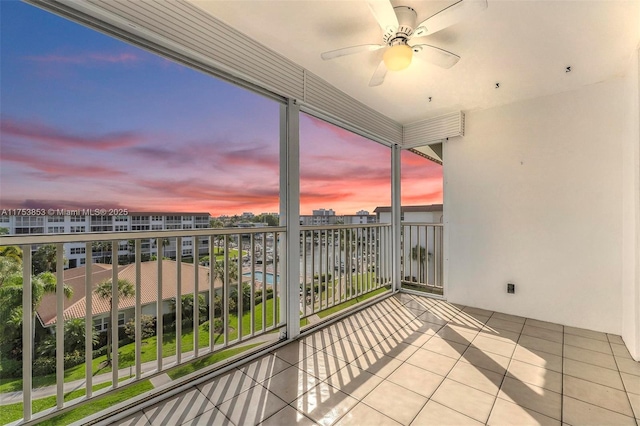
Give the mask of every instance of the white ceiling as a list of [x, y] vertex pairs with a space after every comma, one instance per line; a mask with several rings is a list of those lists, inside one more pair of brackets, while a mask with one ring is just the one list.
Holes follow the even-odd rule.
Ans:
[[[324, 79], [361, 102], [403, 124], [457, 110], [474, 110], [569, 90], [623, 74], [640, 39], [640, 1], [542, 1], [488, 0], [488, 8], [475, 16], [430, 36], [428, 43], [458, 54], [462, 59], [451, 69], [442, 69], [416, 58], [408, 69], [398, 72], [389, 72], [383, 86], [369, 87], [368, 83], [380, 58], [381, 52], [370, 52], [324, 61], [319, 57], [322, 52], [359, 44], [381, 43], [382, 33], [365, 0], [310, 0], [306, 1], [256, 0], [226, 1], [188, 0], [212, 15]], [[455, 2], [455, 0], [391, 0], [394, 6], [406, 5], [417, 10], [419, 22]], [[566, 66], [571, 66], [572, 72], [565, 73]]]

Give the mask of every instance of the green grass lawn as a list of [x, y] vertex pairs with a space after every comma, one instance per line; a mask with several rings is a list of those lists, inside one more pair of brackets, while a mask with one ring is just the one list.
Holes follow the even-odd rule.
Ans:
[[[111, 397], [98, 398], [96, 404], [92, 402], [89, 407], [79, 407], [71, 412], [57, 417], [43, 424], [60, 424], [51, 421], [56, 421], [66, 424], [78, 420], [103, 409], [153, 388], [147, 380], [138, 384], [126, 388]], [[168, 371], [169, 376], [174, 379], [230, 357], [259, 345], [255, 343], [221, 351], [210, 355], [202, 359], [179, 366]], [[0, 407], [0, 424], [6, 424], [22, 418], [22, 403], [19, 403]], [[119, 368], [125, 368], [135, 365], [135, 343], [130, 343], [119, 348]], [[154, 336], [143, 340], [141, 355], [142, 362], [152, 361], [156, 359], [157, 338]], [[176, 351], [176, 344], [175, 333], [165, 333], [163, 339], [163, 356], [173, 355]], [[85, 363], [65, 370], [65, 382], [81, 379], [85, 378]], [[33, 401], [33, 409], [34, 413], [56, 406], [56, 397], [52, 396]], [[22, 379], [4, 379], [0, 388], [0, 392], [22, 391]], [[111, 366], [100, 366], [106, 359], [106, 355], [93, 359], [93, 367], [94, 375], [107, 373], [111, 371]], [[229, 315], [229, 323], [230, 327], [229, 338], [230, 343], [238, 338], [238, 315]], [[193, 331], [188, 331], [182, 335], [182, 352], [189, 352], [193, 350]], [[34, 387], [53, 385], [57, 382], [55, 375], [37, 377], [33, 379]], [[256, 332], [260, 332], [262, 325], [262, 304], [257, 304], [254, 310], [255, 317], [254, 322]], [[250, 312], [245, 312], [242, 318], [243, 337], [251, 334], [251, 317]], [[270, 328], [273, 324], [273, 299], [267, 299], [266, 304], [266, 325]], [[209, 346], [209, 333], [200, 325], [198, 346], [202, 348]], [[65, 402], [85, 395], [84, 388], [65, 394]], [[111, 382], [95, 385], [94, 390], [110, 386]], [[216, 335], [216, 344], [223, 344], [223, 335]], [[118, 396], [124, 392], [128, 397], [123, 399]], [[131, 389], [140, 391], [135, 394]], [[129, 377], [119, 379], [124, 380]], [[81, 414], [71, 414], [77, 412]]]
[[[14, 404], [0, 406], [0, 424], [7, 424], [22, 418], [23, 412], [23, 403], [16, 403]], [[56, 396], [44, 397], [46, 398], [37, 399], [33, 401], [32, 409], [34, 414], [56, 406]], [[85, 389], [80, 389], [69, 392], [64, 395], [64, 401], [66, 402], [85, 395]], [[111, 386], [111, 381], [93, 386], [91, 390], [96, 391]], [[119, 379], [121, 380], [125, 380], [129, 378], [127, 377]]]
[[190, 362], [180, 366], [170, 369], [167, 373], [172, 380], [179, 378], [216, 363], [241, 353], [261, 344], [261, 343], [252, 344], [233, 348], [221, 351], [210, 355], [198, 360]]
[[[119, 368], [125, 368], [135, 366], [135, 342], [119, 347]], [[141, 358], [142, 363], [157, 360], [157, 337], [153, 336], [142, 341]], [[0, 393], [22, 391], [22, 378], [5, 378], [0, 381]], [[67, 382], [85, 379], [85, 363], [66, 369], [63, 380]], [[176, 333], [163, 333], [163, 357], [176, 354]], [[93, 375], [104, 374], [112, 371], [111, 366], [104, 365], [106, 355], [93, 359], [92, 364]], [[56, 374], [44, 376], [37, 376], [33, 378], [33, 388], [55, 385], [56, 381]], [[189, 330], [182, 334], [182, 353], [193, 351], [194, 343], [193, 330]], [[229, 315], [229, 342], [238, 339], [238, 315]], [[242, 319], [242, 326], [243, 336], [248, 336], [251, 332], [251, 316], [249, 312], [244, 312]], [[205, 348], [209, 346], [209, 332], [204, 330], [204, 326], [200, 326], [198, 348]], [[266, 325], [270, 328], [273, 324], [273, 299], [267, 299], [266, 304]], [[254, 309], [255, 317], [255, 328], [258, 333], [262, 328], [262, 304], [257, 304]], [[223, 344], [223, 336], [218, 334], [214, 343]]]
[[145, 380], [121, 389], [115, 393], [99, 397], [92, 399], [90, 404], [85, 404], [65, 413], [43, 422], [39, 425], [51, 426], [55, 426], [72, 423], [110, 407], [153, 389], [153, 386], [149, 380]]
[[317, 313], [320, 318], [323, 318], [347, 308], [370, 298], [388, 291], [388, 287], [383, 287], [361, 295], [355, 298], [343, 303], [336, 305], [324, 310]]
[[[219, 247], [215, 247], [214, 250], [214, 254], [217, 262], [218, 261], [222, 261], [224, 260], [225, 256], [223, 248]], [[228, 251], [229, 255], [229, 259], [237, 258], [238, 256], [238, 249], [229, 249]], [[248, 254], [249, 253], [245, 250], [242, 251], [242, 256], [244, 256]]]
[[[351, 275], [351, 280], [350, 284], [344, 284], [346, 287], [342, 290], [339, 288], [341, 279], [337, 278], [331, 281], [322, 292], [320, 300], [315, 301], [314, 311], [321, 317], [324, 317], [354, 304], [361, 300], [365, 300], [367, 297], [363, 298], [364, 294], [369, 294], [378, 284], [376, 281], [376, 274], [373, 272], [367, 272], [363, 273], [355, 273]], [[344, 306], [339, 303], [359, 293], [364, 293], [350, 302], [345, 302]], [[327, 309], [332, 311], [326, 314]], [[336, 305], [331, 306], [334, 302]], [[380, 293], [373, 293], [375, 295]]]

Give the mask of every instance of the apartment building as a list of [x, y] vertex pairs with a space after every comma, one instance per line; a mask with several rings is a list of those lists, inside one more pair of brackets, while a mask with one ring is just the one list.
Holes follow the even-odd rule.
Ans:
[[[9, 235], [83, 233], [90, 232], [117, 232], [201, 229], [210, 227], [210, 214], [201, 212], [178, 213], [172, 212], [133, 212], [126, 215], [97, 215], [79, 214], [28, 216], [20, 216], [10, 215], [0, 216], [0, 228], [6, 228]], [[86, 247], [84, 243], [69, 243], [64, 245], [67, 262], [66, 267], [72, 268], [86, 264]], [[93, 246], [92, 254], [94, 262], [105, 262], [106, 258], [111, 256], [110, 247], [97, 244]], [[178, 251], [175, 238], [168, 238], [160, 242], [164, 249], [163, 253], [164, 257], [175, 258]], [[142, 254], [149, 257], [157, 254], [158, 239], [149, 239], [142, 242]], [[184, 258], [193, 256], [193, 237], [184, 237], [181, 242], [181, 254]], [[118, 258], [125, 258], [133, 254], [132, 248], [128, 241], [121, 241], [118, 248]], [[199, 243], [201, 256], [208, 253], [208, 241], [206, 237], [202, 237]], [[38, 247], [33, 246], [34, 252]]]

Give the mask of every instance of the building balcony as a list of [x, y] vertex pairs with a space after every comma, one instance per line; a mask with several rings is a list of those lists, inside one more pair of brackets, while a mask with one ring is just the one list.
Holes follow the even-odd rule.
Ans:
[[[286, 228], [221, 229], [99, 234], [100, 242], [133, 241], [133, 263], [117, 266], [89, 262], [83, 267], [56, 272], [58, 279], [74, 289], [74, 295], [65, 300], [61, 285], [55, 294], [45, 295], [32, 313], [30, 303], [23, 304], [23, 337], [38, 329], [35, 339], [22, 339], [22, 352], [35, 354], [22, 359], [22, 391], [4, 394], [2, 404], [14, 412], [21, 407], [22, 425], [34, 422], [120, 424], [370, 424], [545, 424], [634, 424], [640, 417], [640, 363], [634, 361], [620, 336], [451, 303], [442, 298], [442, 224], [402, 223], [399, 267], [402, 279], [394, 286], [391, 224], [303, 227], [300, 232], [299, 279], [287, 279], [287, 259], [282, 250], [287, 240]], [[179, 258], [141, 261], [142, 242], [151, 239], [179, 242], [188, 237], [209, 238], [210, 258], [196, 266]], [[88, 252], [99, 236], [92, 234], [3, 237], [2, 245], [19, 244], [24, 249], [23, 279], [32, 280], [31, 244], [48, 242], [56, 245], [57, 264], [61, 266], [64, 243], [85, 243]], [[69, 355], [64, 342], [71, 337], [65, 325], [75, 319], [84, 324], [84, 352], [79, 367], [66, 367]], [[133, 283], [135, 296], [114, 296], [115, 311], [94, 289], [102, 283], [111, 283], [123, 280]], [[103, 332], [109, 323], [131, 327], [127, 338], [122, 331], [110, 333], [110, 348], [89, 338], [98, 319]], [[41, 374], [42, 342], [48, 335], [56, 341], [54, 374]], [[301, 333], [293, 339], [287, 338], [292, 309]], [[110, 351], [112, 365], [104, 362], [104, 351]], [[202, 312], [195, 328], [192, 312]], [[149, 331], [144, 314], [154, 318]], [[93, 405], [102, 409], [79, 411]]]
[[[97, 423], [102, 424], [376, 424], [639, 424], [640, 374], [640, 94], [637, 2], [490, 2], [485, 21], [461, 23], [468, 31], [437, 36], [458, 43], [465, 54], [458, 68], [444, 75], [429, 68], [392, 75], [382, 87], [367, 87], [372, 71], [359, 56], [330, 68], [320, 55], [347, 44], [332, 38], [367, 14], [376, 36], [380, 34], [367, 2], [281, 2], [220, 2], [184, 1], [26, 0], [38, 6], [274, 101], [277, 123], [280, 220], [286, 226], [258, 229], [203, 229], [86, 234], [87, 223], [69, 228], [77, 234], [1, 237], [0, 246], [21, 246], [24, 256], [11, 295], [19, 298], [15, 315], [1, 319], [4, 324], [16, 324], [11, 377], [3, 368], [1, 418], [17, 424]], [[300, 227], [301, 138], [300, 117], [308, 115], [389, 148], [391, 225]], [[443, 163], [443, 225], [402, 222], [402, 151], [415, 151]], [[78, 270], [76, 299], [67, 299], [62, 285], [50, 299], [38, 299], [46, 279], [32, 272], [32, 244], [54, 244], [57, 283], [65, 282], [63, 248], [65, 243], [84, 244], [88, 262]], [[162, 259], [169, 249], [191, 237], [195, 254], [203, 247], [196, 236], [208, 238], [209, 262], [188, 265], [178, 249], [175, 259]], [[84, 333], [70, 358], [62, 355], [73, 340], [64, 323], [73, 320]], [[44, 232], [44, 218], [23, 220], [15, 233]], [[113, 242], [111, 253], [91, 260], [92, 242]], [[116, 241], [133, 241], [132, 259], [119, 259]], [[112, 298], [94, 300], [95, 284], [110, 283]], [[120, 277], [131, 282], [135, 295], [118, 295]], [[112, 325], [117, 331], [92, 337], [97, 314], [101, 330]], [[170, 184], [179, 190], [186, 180], [177, 177]], [[365, 155], [356, 155], [352, 164], [368, 161]], [[102, 112], [89, 111], [90, 122]]]
[[[3, 300], [10, 315], [19, 317], [18, 325], [8, 328], [3, 356], [14, 364], [14, 372], [5, 370], [6, 389], [19, 391], [11, 395], [5, 393], [2, 404], [20, 412], [27, 421], [42, 420], [68, 408], [140, 383], [155, 385], [169, 377], [179, 378], [191, 370], [209, 369], [218, 361], [257, 351], [286, 340], [291, 331], [291, 319], [304, 332], [368, 299], [391, 293], [393, 266], [391, 225], [386, 224], [301, 227], [299, 236], [291, 244], [285, 227], [153, 231], [14, 236], [4, 236], [0, 245], [21, 247], [23, 256], [21, 271], [7, 272]], [[442, 295], [442, 224], [412, 224], [403, 225], [402, 239], [401, 274], [408, 289]], [[64, 254], [72, 246], [85, 248], [84, 266], [65, 269]], [[180, 246], [186, 240], [193, 241], [193, 250], [200, 253], [199, 262], [168, 250], [172, 246]], [[288, 243], [300, 249], [293, 262], [289, 262], [283, 249]], [[37, 248], [49, 247], [50, 257], [45, 271]], [[157, 241], [158, 257], [143, 248], [149, 246], [150, 241]], [[46, 288], [45, 279], [64, 284]], [[199, 312], [196, 325], [193, 312]], [[290, 270], [298, 271], [290, 279]]]

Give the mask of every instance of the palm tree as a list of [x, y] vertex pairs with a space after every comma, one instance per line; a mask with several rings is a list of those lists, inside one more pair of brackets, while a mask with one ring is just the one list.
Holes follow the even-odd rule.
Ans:
[[38, 274], [42, 272], [56, 272], [57, 253], [57, 249], [55, 245], [51, 244], [45, 244], [47, 245], [40, 246], [33, 255], [32, 263], [33, 267], [33, 273]]
[[22, 250], [17, 246], [3, 246], [5, 247], [0, 247], [0, 257], [3, 257], [15, 260], [16, 262], [20, 262], [21, 264], [22, 258]]
[[[231, 283], [237, 282], [239, 274], [238, 267], [238, 262], [234, 262], [230, 259], [228, 270], [228, 277]], [[224, 260], [216, 260], [214, 266], [214, 278], [220, 279], [223, 283], [225, 277], [224, 264]]]
[[[194, 299], [193, 294], [182, 295], [181, 302], [182, 319], [176, 317], [176, 321], [181, 321], [183, 326], [184, 327], [195, 327], [197, 322], [198, 326], [202, 322], [206, 320], [207, 309], [205, 297], [201, 294], [198, 295], [198, 300], [199, 314], [197, 319], [194, 319]], [[176, 312], [176, 298], [172, 298], [169, 302], [170, 308], [173, 312]]]
[[22, 270], [22, 261], [19, 257], [17, 260], [12, 257], [8, 257], [0, 256], [0, 287], [2, 287], [5, 281], [12, 276], [20, 274]]
[[94, 241], [92, 244], [92, 252], [100, 252], [100, 256], [99, 258], [101, 262], [105, 262], [105, 258], [104, 253], [106, 250], [107, 252], [111, 251], [112, 246], [112, 242], [108, 241]]
[[[23, 294], [23, 278], [21, 273], [18, 272], [4, 278], [0, 291], [0, 317], [4, 319], [0, 327], [0, 342], [7, 343], [13, 341], [15, 345], [22, 337], [22, 332], [21, 328], [22, 324], [23, 310], [22, 300]], [[32, 338], [35, 338], [35, 317], [39, 306], [45, 294], [55, 293], [57, 288], [56, 276], [50, 272], [44, 272], [31, 277], [32, 287]], [[66, 297], [71, 298], [73, 291], [71, 287], [64, 285], [63, 290]], [[16, 346], [21, 348], [21, 344]]]
[[418, 245], [411, 248], [411, 257], [413, 260], [418, 262], [418, 267], [421, 271], [421, 275], [420, 279], [423, 284], [425, 282], [426, 270], [426, 265], [427, 255], [430, 261], [431, 257], [431, 253], [426, 251], [425, 247]]
[[[70, 353], [75, 351], [83, 353], [85, 349], [85, 320], [82, 318], [74, 318], [64, 322], [64, 339], [65, 353]], [[94, 328], [92, 327], [87, 331], [91, 333], [92, 344], [97, 344], [99, 340], [98, 335]]]
[[[112, 317], [114, 308], [112, 294], [112, 281], [108, 279], [102, 282], [94, 289], [94, 293], [101, 299], [109, 301], [110, 313], [110, 318]], [[118, 299], [133, 297], [135, 294], [135, 287], [130, 281], [123, 279], [118, 279], [117, 287], [118, 287]], [[111, 365], [111, 335], [113, 326], [112, 321], [107, 321], [107, 353], [106, 351], [107, 358], [107, 365]]]
[[[85, 320], [82, 318], [74, 318], [64, 322], [64, 351], [66, 355], [74, 352], [80, 353], [84, 353], [85, 349]], [[54, 335], [48, 335], [38, 346], [37, 351], [40, 356], [55, 356], [56, 350], [56, 339]], [[91, 334], [92, 342], [95, 346], [99, 341], [97, 332], [92, 327], [89, 331]]]

